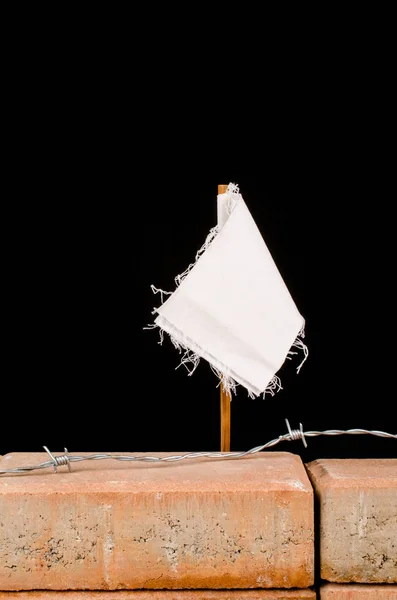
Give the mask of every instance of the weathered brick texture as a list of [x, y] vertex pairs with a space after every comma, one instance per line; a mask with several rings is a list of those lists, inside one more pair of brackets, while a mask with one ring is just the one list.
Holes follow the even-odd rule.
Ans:
[[[97, 461], [73, 463], [73, 473], [69, 474], [64, 466], [55, 475], [50, 470], [33, 472], [27, 475], [0, 477], [0, 590], [126, 589], [247, 588], [306, 588], [313, 584], [313, 491], [300, 458], [290, 453], [262, 453], [243, 459], [186, 461], [156, 464]], [[0, 469], [38, 463], [47, 459], [41, 454], [15, 454], [2, 457]]]
[[321, 578], [331, 582], [384, 583], [397, 583], [397, 459], [324, 459], [314, 461], [308, 465], [308, 470], [319, 500], [320, 524], [320, 546]]

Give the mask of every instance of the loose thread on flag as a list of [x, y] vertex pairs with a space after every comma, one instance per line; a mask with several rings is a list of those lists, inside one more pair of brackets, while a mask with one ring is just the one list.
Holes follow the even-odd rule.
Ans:
[[[301, 368], [307, 359], [309, 354], [307, 346], [303, 341], [305, 337], [305, 321], [302, 327], [295, 340], [291, 347], [292, 348], [296, 348], [302, 351], [304, 355], [302, 362], [298, 366], [296, 370], [298, 375]], [[288, 355], [296, 355], [299, 353], [291, 350], [288, 353]], [[286, 357], [290, 359], [292, 357], [288, 356]]]
[[197, 252], [195, 257], [195, 261], [189, 265], [185, 271], [175, 277], [175, 281], [177, 288], [190, 272], [196, 264], [201, 256], [210, 246], [212, 242], [218, 234], [219, 230], [219, 226], [217, 225], [212, 228], [206, 238], [205, 242]]

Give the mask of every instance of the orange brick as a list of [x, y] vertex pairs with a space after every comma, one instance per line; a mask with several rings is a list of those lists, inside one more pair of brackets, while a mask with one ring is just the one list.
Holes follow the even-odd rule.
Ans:
[[308, 465], [308, 471], [319, 499], [321, 575], [323, 579], [334, 582], [381, 583], [397, 583], [397, 459], [325, 459], [314, 461]]
[[[73, 474], [60, 469], [56, 475], [49, 471], [38, 471], [22, 476], [0, 477], [0, 590], [96, 589], [277, 588], [306, 588], [313, 584], [313, 491], [300, 458], [292, 454], [271, 452], [236, 460], [195, 460], [158, 464], [97, 461], [73, 463]], [[42, 462], [43, 454], [6, 455], [0, 462], [0, 469]]]
[[397, 600], [397, 586], [393, 585], [352, 584], [325, 584], [320, 591], [320, 600]]
[[107, 592], [92, 591], [76, 592], [0, 592], [0, 600], [315, 600], [316, 596], [315, 592], [308, 590], [271, 590], [207, 591], [203, 590], [167, 591], [156, 590], [158, 591], [129, 591]]

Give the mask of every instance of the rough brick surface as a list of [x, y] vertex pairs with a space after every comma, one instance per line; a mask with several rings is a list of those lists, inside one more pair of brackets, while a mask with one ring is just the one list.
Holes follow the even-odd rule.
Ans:
[[314, 461], [308, 465], [308, 470], [319, 500], [320, 522], [320, 558], [322, 579], [333, 582], [381, 583], [397, 583], [397, 459], [325, 459]]
[[397, 600], [397, 586], [393, 585], [352, 584], [326, 584], [320, 588], [320, 600]]
[[[281, 588], [305, 588], [313, 584], [313, 492], [300, 457], [287, 453], [262, 453], [245, 459], [184, 461], [173, 463], [131, 463], [111, 461], [96, 461], [73, 463], [74, 471], [70, 474], [62, 468], [56, 475], [51, 472], [36, 471], [24, 476], [0, 477], [0, 590], [92, 589]], [[0, 462], [0, 469], [42, 462], [43, 454], [6, 455]]]
[[79, 592], [0, 592], [0, 600], [315, 600], [316, 596], [315, 592], [308, 590], [259, 590], [207, 591], [203, 590], [167, 591], [155, 590], [157, 591], [128, 591], [106, 592], [93, 592], [89, 591]]

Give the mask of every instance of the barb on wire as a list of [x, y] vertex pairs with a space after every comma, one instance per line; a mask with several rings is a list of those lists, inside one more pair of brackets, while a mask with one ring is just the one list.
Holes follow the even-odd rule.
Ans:
[[135, 462], [174, 462], [186, 459], [208, 458], [223, 459], [235, 459], [245, 457], [275, 446], [281, 442], [286, 441], [296, 441], [301, 440], [306, 448], [307, 444], [306, 438], [321, 436], [358, 435], [371, 435], [379, 437], [397, 440], [397, 434], [393, 434], [381, 431], [360, 429], [338, 430], [312, 431], [304, 432], [301, 423], [299, 429], [292, 430], [288, 421], [286, 418], [288, 433], [282, 435], [262, 445], [243, 452], [196, 452], [179, 455], [173, 455], [165, 457], [120, 455], [100, 454], [94, 454], [86, 456], [74, 456], [69, 454], [66, 448], [64, 450], [65, 454], [60, 456], [56, 457], [44, 446], [45, 450], [52, 459], [34, 466], [18, 467], [6, 470], [0, 470], [0, 475], [21, 474], [27, 473], [31, 471], [53, 467], [55, 474], [59, 466], [67, 466], [70, 473], [71, 471], [71, 463], [89, 460], [113, 460]]
[[46, 446], [43, 446], [44, 450], [48, 453], [52, 460], [52, 462], [54, 469], [54, 473], [57, 473], [57, 468], [58, 466], [67, 465], [68, 467], [69, 472], [71, 472], [70, 460], [68, 456], [68, 452], [67, 448], [64, 448], [65, 455], [59, 457], [55, 457]]

